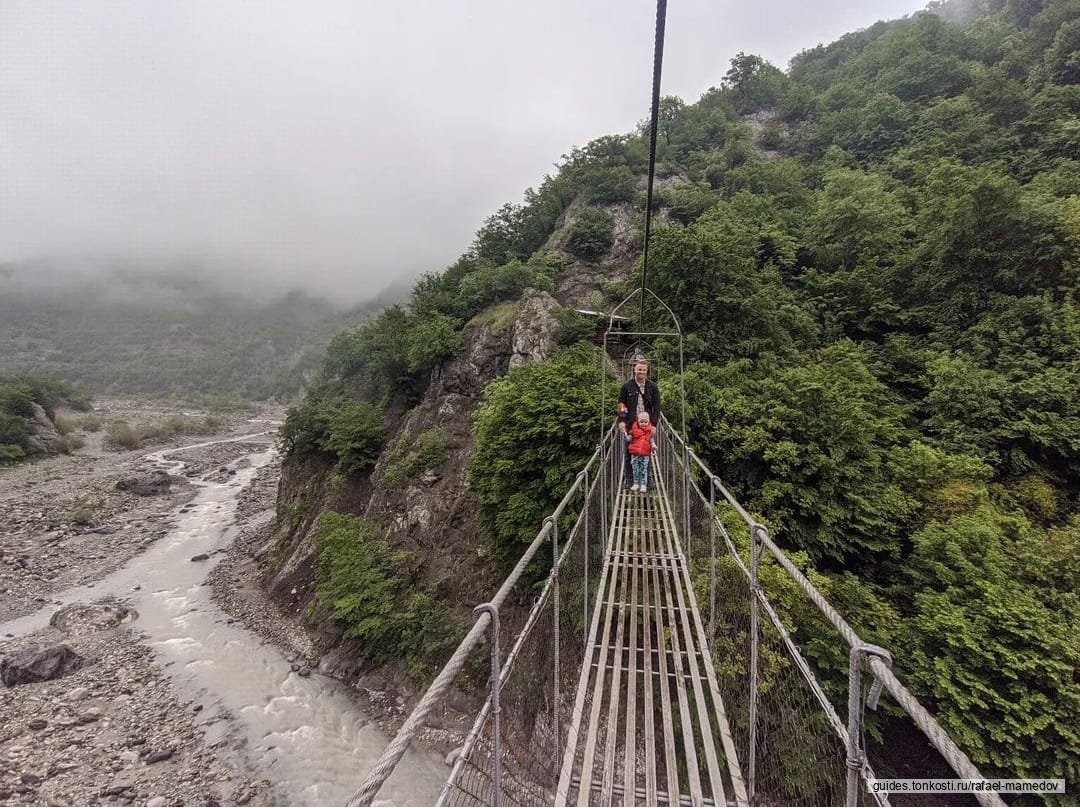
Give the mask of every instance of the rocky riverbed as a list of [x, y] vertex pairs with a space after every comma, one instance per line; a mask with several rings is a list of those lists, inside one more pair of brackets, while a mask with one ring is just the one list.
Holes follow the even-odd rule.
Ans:
[[[231, 727], [227, 711], [211, 709], [174, 686], [168, 666], [147, 643], [136, 617], [121, 602], [91, 601], [56, 609], [51, 625], [28, 634], [0, 636], [0, 696], [0, 804], [164, 805], [267, 804], [271, 799], [267, 781], [252, 775], [242, 740]], [[235, 460], [267, 446], [269, 440], [200, 444], [266, 430], [282, 415], [276, 409], [216, 417], [216, 434], [177, 438], [171, 446], [192, 445], [168, 458], [186, 462], [182, 475], [170, 475], [144, 456], [167, 445], [152, 445], [124, 451], [110, 451], [98, 432], [88, 435], [83, 450], [0, 471], [0, 623], [56, 604], [55, 595], [71, 587], [96, 583], [165, 536], [198, 490], [188, 478], [237, 474]], [[177, 409], [114, 402], [98, 409], [97, 417], [151, 420], [177, 415]], [[272, 503], [273, 468], [262, 474], [258, 499]], [[60, 676], [33, 681], [50, 664]]]

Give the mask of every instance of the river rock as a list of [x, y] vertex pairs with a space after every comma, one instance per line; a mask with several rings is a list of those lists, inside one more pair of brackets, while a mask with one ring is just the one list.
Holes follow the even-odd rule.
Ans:
[[67, 675], [81, 668], [84, 664], [84, 659], [65, 643], [43, 648], [32, 647], [22, 650], [0, 660], [0, 680], [9, 687], [29, 683], [47, 681]]
[[172, 747], [166, 748], [152, 752], [146, 756], [145, 763], [148, 765], [164, 761], [172, 758], [176, 750]]
[[151, 473], [119, 480], [116, 484], [116, 489], [143, 496], [151, 496], [168, 493], [170, 489], [172, 478], [165, 472], [158, 470]]
[[69, 636], [81, 636], [113, 628], [136, 619], [138, 615], [134, 610], [117, 603], [105, 601], [90, 604], [74, 603], [64, 607], [53, 614], [49, 624]]
[[190, 561], [195, 562], [199, 562], [209, 560], [209, 555], [205, 553], [201, 553], [195, 555], [191, 557]]

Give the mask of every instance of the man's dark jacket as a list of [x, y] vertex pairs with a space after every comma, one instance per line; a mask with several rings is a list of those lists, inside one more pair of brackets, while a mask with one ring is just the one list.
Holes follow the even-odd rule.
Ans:
[[[618, 402], [625, 406], [619, 408], [619, 419], [628, 426], [636, 419], [638, 400], [640, 395], [639, 388], [635, 379], [630, 379], [621, 388]], [[644, 387], [644, 401], [645, 409], [649, 412], [651, 424], [658, 425], [661, 413], [660, 404], [660, 391], [655, 382], [647, 378]]]

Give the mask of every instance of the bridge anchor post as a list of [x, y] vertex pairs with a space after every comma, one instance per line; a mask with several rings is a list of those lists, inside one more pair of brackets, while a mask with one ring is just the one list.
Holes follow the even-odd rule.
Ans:
[[[858, 806], [858, 781], [867, 761], [866, 752], [863, 742], [863, 719], [861, 670], [864, 660], [870, 657], [880, 658], [891, 670], [892, 658], [888, 651], [878, 646], [864, 643], [851, 646], [849, 657], [849, 682], [848, 705], [846, 806]], [[882, 687], [881, 682], [875, 677], [865, 704], [872, 710], [876, 710]]]

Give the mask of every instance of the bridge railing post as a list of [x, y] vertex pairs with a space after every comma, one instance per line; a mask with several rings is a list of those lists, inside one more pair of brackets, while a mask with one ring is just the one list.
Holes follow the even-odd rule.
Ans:
[[[885, 649], [878, 646], [863, 643], [852, 646], [848, 658], [848, 716], [847, 739], [847, 800], [844, 805], [859, 805], [859, 779], [866, 765], [866, 750], [863, 744], [862, 673], [863, 661], [871, 657], [876, 657], [882, 660], [888, 668], [892, 668], [892, 656]], [[865, 705], [872, 710], [877, 710], [878, 698], [881, 694], [881, 682], [875, 678]]]
[[553, 565], [552, 569], [553, 583], [552, 595], [553, 599], [553, 642], [554, 648], [552, 706], [552, 726], [555, 760], [561, 760], [561, 713], [560, 709], [561, 693], [560, 670], [561, 652], [560, 621], [561, 621], [559, 563], [559, 537], [558, 518], [548, 517], [546, 521], [550, 521], [551, 527]]
[[715, 615], [716, 593], [716, 555], [715, 530], [717, 518], [715, 496], [715, 478], [709, 478], [709, 516], [708, 520], [709, 526], [710, 556], [710, 589], [709, 622], [709, 643], [715, 643]]
[[750, 555], [750, 620], [751, 624], [749, 726], [748, 771], [748, 799], [753, 802], [756, 790], [757, 736], [759, 666], [760, 620], [758, 595], [760, 590], [759, 573], [761, 553], [763, 548], [762, 535], [766, 529], [762, 525], [755, 523], [751, 528]]
[[501, 783], [501, 707], [500, 703], [501, 687], [500, 625], [498, 607], [489, 601], [474, 608], [474, 614], [486, 613], [490, 614], [491, 674], [489, 684], [489, 695], [491, 703], [493, 768], [492, 777], [493, 792], [491, 805], [497, 808], [501, 805], [502, 788]]

